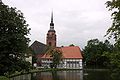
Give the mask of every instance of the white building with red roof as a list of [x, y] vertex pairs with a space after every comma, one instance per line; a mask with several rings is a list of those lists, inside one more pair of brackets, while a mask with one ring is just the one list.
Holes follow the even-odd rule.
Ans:
[[[77, 46], [70, 46], [66, 47], [59, 47], [59, 49], [62, 53], [62, 58], [59, 65], [58, 64], [57, 68], [62, 68], [77, 69], [82, 69], [83, 68], [82, 63], [82, 59], [83, 59], [81, 51], [79, 47]], [[44, 67], [48, 67], [49, 69], [51, 62], [52, 64], [52, 56], [51, 58], [49, 54], [45, 54], [42, 56], [38, 56], [38, 57], [41, 61], [41, 66]]]

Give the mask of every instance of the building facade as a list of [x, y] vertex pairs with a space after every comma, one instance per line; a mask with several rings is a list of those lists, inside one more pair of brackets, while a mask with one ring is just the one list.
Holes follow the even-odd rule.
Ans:
[[[81, 51], [79, 47], [77, 46], [70, 46], [66, 47], [59, 47], [59, 49], [62, 53], [62, 58], [59, 65], [57, 65], [57, 68], [62, 68], [77, 69], [82, 69], [83, 68], [82, 63], [82, 59], [83, 59]], [[50, 66], [52, 63], [52, 57], [49, 56], [51, 55], [46, 54], [42, 56], [41, 59], [41, 63], [42, 63], [41, 67], [46, 67], [50, 68]]]

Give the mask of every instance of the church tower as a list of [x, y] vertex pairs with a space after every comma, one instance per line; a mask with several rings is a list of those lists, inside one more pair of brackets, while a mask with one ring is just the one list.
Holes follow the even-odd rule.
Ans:
[[56, 47], [56, 31], [54, 29], [53, 17], [53, 13], [52, 11], [51, 18], [50, 29], [48, 31], [46, 39], [46, 43], [47, 45], [52, 47]]

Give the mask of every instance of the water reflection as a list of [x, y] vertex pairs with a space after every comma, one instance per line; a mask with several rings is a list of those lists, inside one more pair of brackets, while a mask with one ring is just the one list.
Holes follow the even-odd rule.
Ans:
[[72, 71], [60, 71], [46, 72], [36, 73], [32, 74], [28, 74], [14, 77], [9, 80], [83, 80], [83, 71], [81, 70], [74, 70]]
[[[102, 70], [98, 69], [89, 69], [91, 70], [86, 70], [84, 71], [84, 76], [83, 75], [84, 79], [85, 80], [113, 80], [111, 79], [111, 75], [109, 71], [110, 70], [104, 70], [100, 69]], [[87, 74], [89, 75], [85, 75], [85, 74]]]
[[[113, 80], [115, 79], [111, 79], [110, 75], [111, 75], [108, 70], [99, 70], [101, 71], [97, 70], [91, 69], [93, 70], [85, 70], [87, 71], [79, 70], [75, 70], [63, 71], [59, 71], [47, 72], [43, 72], [31, 74], [29, 74], [18, 76], [15, 77], [10, 79], [11, 80]], [[116, 80], [118, 80], [117, 78]]]
[[31, 75], [32, 74], [26, 74], [24, 75], [17, 76], [15, 77], [9, 79], [11, 80], [32, 80]]
[[83, 71], [81, 70], [77, 71], [59, 71], [47, 72], [37, 73], [36, 76], [37, 80], [49, 80], [47, 79], [52, 80], [83, 80]]

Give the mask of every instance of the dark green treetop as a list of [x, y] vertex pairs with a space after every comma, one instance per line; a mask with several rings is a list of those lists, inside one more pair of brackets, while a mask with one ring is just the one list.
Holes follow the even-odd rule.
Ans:
[[108, 30], [106, 35], [109, 35], [109, 38], [113, 37], [115, 39], [117, 47], [120, 49], [120, 0], [114, 0], [110, 1], [107, 1], [106, 4], [108, 9], [109, 7], [109, 11], [112, 11], [112, 15], [111, 13], [112, 18], [113, 22], [112, 20], [112, 25]]
[[30, 28], [29, 30], [28, 25], [24, 19], [26, 18], [23, 17], [23, 13], [20, 12], [22, 11], [15, 9], [17, 8], [9, 7], [10, 6], [3, 4], [1, 1], [0, 3], [0, 74], [2, 75], [7, 72], [12, 71], [14, 71], [15, 67], [17, 67], [17, 61], [22, 60], [28, 48], [29, 38], [27, 38]]
[[112, 1], [107, 1], [106, 4], [108, 9], [109, 7], [109, 11], [112, 11], [111, 18], [112, 16], [112, 25], [108, 30], [106, 35], [110, 36], [109, 37], [109, 38], [113, 37], [115, 41], [115, 48], [114, 52], [111, 53], [107, 52], [106, 52], [105, 56], [109, 58], [110, 62], [110, 64], [109, 64], [112, 71], [112, 76], [115, 80], [117, 79], [115, 78], [120, 79], [120, 75], [119, 77], [120, 71], [120, 0], [110, 0]]
[[107, 40], [106, 39], [103, 43], [103, 41], [99, 41], [98, 39], [92, 39], [88, 41], [87, 44], [83, 50], [85, 61], [87, 65], [95, 65], [100, 66], [98, 65], [103, 66], [105, 66], [105, 64], [104, 64], [107, 60], [107, 58], [101, 55], [105, 54], [103, 53], [106, 52], [112, 52], [113, 48], [113, 45]]

